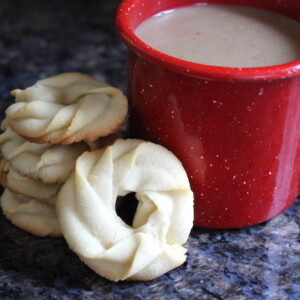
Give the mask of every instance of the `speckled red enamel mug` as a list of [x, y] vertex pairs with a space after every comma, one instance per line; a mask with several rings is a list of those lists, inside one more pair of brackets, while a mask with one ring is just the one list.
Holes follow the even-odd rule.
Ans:
[[[144, 20], [162, 11], [201, 2], [197, 0], [167, 0], [159, 1], [137, 0], [125, 0], [120, 4], [117, 14], [117, 28], [122, 39], [129, 49], [129, 99], [131, 107], [130, 122], [130, 129], [133, 136], [150, 140], [163, 145], [173, 151], [182, 162], [188, 174], [195, 197], [195, 226], [214, 228], [239, 228], [264, 222], [285, 210], [296, 198], [300, 190], [300, 60], [276, 66], [253, 68], [233, 68], [209, 66], [185, 61], [164, 54], [148, 46], [135, 35], [134, 30]], [[300, 23], [300, 0], [207, 0], [202, 2], [216, 4], [246, 5], [265, 9], [286, 15]]]

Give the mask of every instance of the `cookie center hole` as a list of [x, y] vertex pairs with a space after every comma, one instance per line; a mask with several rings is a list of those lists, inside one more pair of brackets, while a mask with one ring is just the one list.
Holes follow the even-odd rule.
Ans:
[[116, 204], [116, 212], [117, 214], [127, 225], [132, 226], [133, 222], [133, 219], [135, 215], [138, 204], [138, 201], [135, 196], [135, 193], [130, 193], [123, 197], [118, 197]]

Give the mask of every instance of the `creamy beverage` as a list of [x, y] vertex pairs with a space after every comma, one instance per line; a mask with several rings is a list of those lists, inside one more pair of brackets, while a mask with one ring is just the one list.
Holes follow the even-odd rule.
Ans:
[[172, 56], [189, 61], [210, 65], [233, 67], [256, 67], [277, 65], [300, 59], [300, 24], [284, 16], [266, 11], [247, 7], [237, 6], [211, 5], [195, 5], [163, 12], [148, 19], [138, 26], [135, 32], [138, 37], [151, 47]]

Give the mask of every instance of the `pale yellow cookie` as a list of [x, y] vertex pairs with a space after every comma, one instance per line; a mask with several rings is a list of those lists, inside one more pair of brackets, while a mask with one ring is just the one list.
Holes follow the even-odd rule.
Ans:
[[21, 174], [34, 180], [40, 180], [45, 183], [51, 183], [64, 182], [71, 171], [74, 168], [77, 157], [82, 153], [90, 148], [87, 144], [83, 142], [70, 145], [52, 145], [48, 143], [42, 144], [31, 143], [23, 138], [8, 127], [0, 136], [0, 150], [4, 158], [9, 161], [10, 165]]
[[108, 85], [89, 76], [78, 73], [65, 73], [38, 81], [35, 85], [24, 90], [17, 89], [12, 92], [17, 103], [12, 104], [6, 111], [6, 116], [8, 124], [14, 131], [29, 140], [36, 143], [69, 144], [86, 140], [93, 141], [100, 137], [106, 136], [118, 131], [126, 119], [128, 106], [126, 97], [120, 90]]
[[14, 225], [28, 232], [38, 236], [61, 236], [61, 231], [57, 219], [55, 209], [51, 206], [39, 202], [39, 201], [17, 194], [13, 193], [6, 189], [1, 197], [1, 205], [3, 213], [7, 219], [11, 221]]
[[38, 180], [32, 180], [27, 177], [23, 176], [19, 173], [7, 163], [7, 161], [2, 158], [0, 161], [0, 184], [4, 187], [15, 193], [21, 194], [30, 197], [38, 199], [45, 201], [45, 199], [50, 199], [57, 194], [62, 184], [61, 183], [53, 184], [47, 184], [42, 182]]
[[[91, 152], [86, 152], [78, 158], [75, 169], [71, 174], [59, 193], [56, 207], [61, 230], [69, 246], [89, 267], [102, 276], [114, 281], [125, 280], [151, 280], [181, 265], [186, 260], [186, 249], [181, 245], [186, 242], [193, 224], [193, 196], [185, 170], [179, 160], [169, 151], [161, 146], [139, 140], [118, 140], [111, 146]], [[115, 208], [117, 196], [123, 196], [134, 192], [139, 203], [136, 212], [132, 226], [127, 225], [117, 214]]]

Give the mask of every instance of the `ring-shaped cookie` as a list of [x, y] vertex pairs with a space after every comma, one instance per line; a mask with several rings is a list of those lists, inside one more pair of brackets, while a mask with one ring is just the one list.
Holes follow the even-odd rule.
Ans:
[[23, 230], [35, 235], [40, 236], [61, 236], [61, 232], [54, 207], [51, 206], [34, 199], [5, 190], [0, 200], [2, 209], [4, 216], [16, 226]]
[[53, 145], [48, 143], [42, 144], [31, 143], [7, 127], [4, 132], [0, 136], [0, 149], [3, 156], [15, 170], [24, 176], [34, 180], [40, 180], [45, 183], [53, 184], [59, 182], [63, 183], [75, 165], [75, 162], [78, 156], [85, 151], [89, 150], [90, 148], [87, 144], [83, 142], [70, 145]]
[[125, 121], [128, 107], [127, 100], [123, 93], [119, 90], [89, 76], [78, 73], [65, 73], [38, 81], [35, 85], [24, 90], [19, 89], [12, 91], [16, 102], [8, 107], [6, 111], [6, 118], [9, 126], [17, 133], [29, 140], [36, 143], [67, 144], [83, 141], [93, 141], [100, 137], [106, 136], [118, 131]]
[[29, 178], [22, 175], [13, 168], [11, 166], [3, 157], [0, 161], [0, 184], [7, 189], [14, 193], [21, 194], [28, 197], [38, 199], [42, 202], [48, 202], [49, 198], [52, 204], [53, 196], [56, 196], [62, 185], [61, 183], [51, 184], [46, 184], [39, 180], [33, 180]]
[[[166, 149], [153, 143], [136, 140], [118, 140], [111, 146], [91, 152], [85, 152], [78, 158], [75, 169], [59, 192], [56, 207], [61, 230], [68, 244], [84, 263], [100, 275], [114, 281], [123, 280], [150, 280], [161, 275], [182, 264], [186, 258], [186, 249], [181, 245], [186, 242], [193, 223], [193, 196], [186, 173], [178, 159]], [[132, 227], [128, 225], [117, 215], [115, 208], [117, 196], [124, 196], [135, 191], [138, 204]]]

